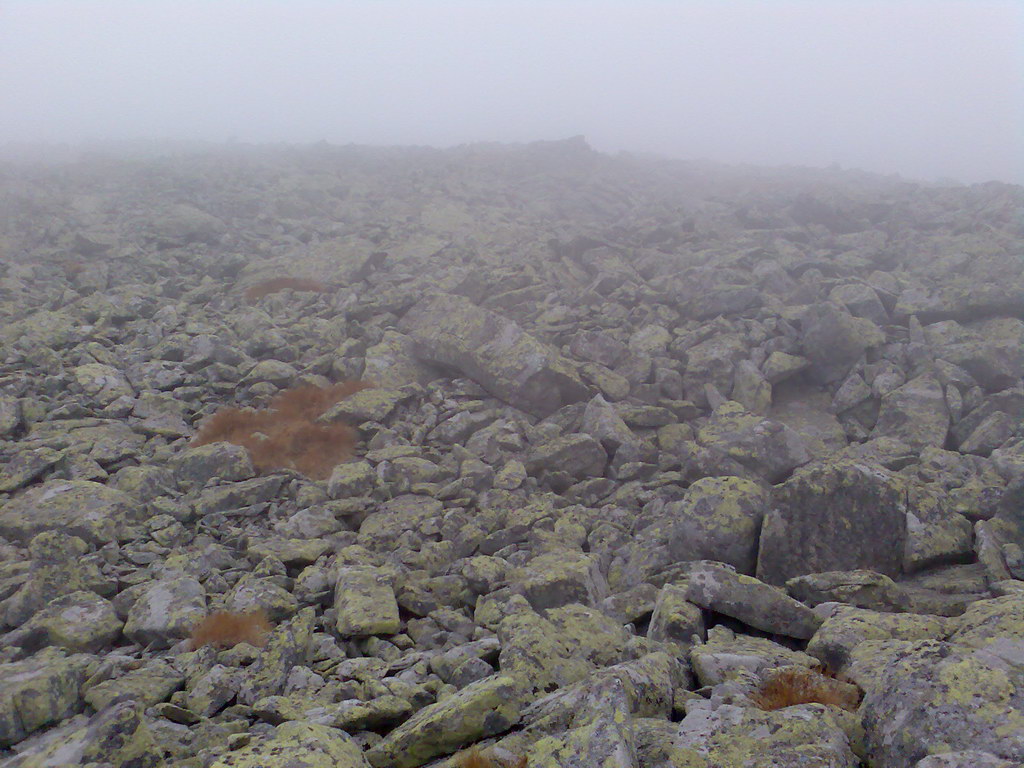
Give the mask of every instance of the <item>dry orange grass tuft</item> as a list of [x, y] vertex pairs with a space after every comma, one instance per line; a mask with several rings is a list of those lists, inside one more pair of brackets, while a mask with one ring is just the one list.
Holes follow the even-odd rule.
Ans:
[[818, 671], [800, 666], [789, 666], [775, 670], [769, 674], [760, 687], [751, 697], [754, 704], [764, 710], [774, 710], [806, 703], [819, 703], [854, 711], [858, 708], [861, 696], [861, 688], [851, 683], [847, 683], [825, 675]]
[[318, 292], [323, 293], [333, 291], [334, 287], [322, 282], [310, 279], [287, 277], [278, 277], [261, 281], [247, 288], [244, 295], [247, 302], [252, 303], [269, 294], [288, 289], [297, 291]]
[[272, 399], [269, 408], [281, 414], [286, 414], [292, 417], [312, 420], [323, 413], [334, 404], [347, 397], [373, 385], [362, 381], [343, 382], [323, 388], [312, 386], [302, 386], [283, 391]]
[[528, 759], [524, 756], [519, 758], [513, 763], [508, 764], [493, 757], [490, 753], [486, 753], [478, 747], [474, 746], [463, 752], [455, 758], [455, 762], [458, 768], [526, 768]]
[[189, 648], [193, 650], [206, 645], [217, 647], [229, 648], [244, 642], [259, 648], [264, 647], [272, 627], [263, 610], [258, 610], [250, 613], [238, 613], [226, 611], [215, 612], [208, 615], [193, 628], [189, 641]]
[[229, 408], [222, 409], [205, 421], [192, 442], [195, 447], [224, 440], [248, 449], [257, 473], [264, 473], [280, 469], [293, 469], [315, 480], [327, 479], [334, 466], [351, 457], [356, 440], [354, 428], [342, 423], [320, 424], [313, 421], [338, 401], [370, 385], [364, 382], [345, 382], [323, 388], [306, 386], [284, 391], [273, 399], [268, 409], [260, 410]]

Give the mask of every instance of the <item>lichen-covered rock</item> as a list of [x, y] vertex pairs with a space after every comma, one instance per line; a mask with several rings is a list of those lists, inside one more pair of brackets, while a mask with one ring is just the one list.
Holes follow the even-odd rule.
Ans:
[[17, 634], [19, 643], [24, 650], [34, 650], [45, 645], [57, 646], [73, 653], [96, 653], [109, 645], [120, 635], [123, 624], [109, 601], [90, 591], [75, 591], [52, 600], [21, 627]]
[[856, 768], [860, 765], [837, 713], [823, 705], [811, 704], [768, 712], [726, 704], [714, 708], [710, 705], [698, 705], [691, 708], [679, 726], [679, 732], [670, 754], [671, 764], [676, 768], [709, 768], [753, 765], [828, 768]]
[[8, 747], [18, 743], [34, 732], [47, 725], [58, 722], [82, 708], [80, 690], [93, 657], [80, 654], [69, 656], [54, 648], [46, 648], [28, 659], [8, 664], [0, 664], [0, 677], [3, 681], [0, 691], [0, 746]]
[[185, 680], [185, 676], [166, 661], [155, 659], [118, 677], [103, 681], [89, 687], [83, 698], [95, 710], [99, 711], [119, 701], [132, 700], [144, 707], [153, 706], [168, 699], [172, 693], [181, 688]]
[[154, 735], [151, 722], [145, 717], [137, 701], [127, 700], [114, 703], [86, 720], [83, 715], [69, 720], [65, 725], [46, 733], [43, 738], [29, 746], [10, 762], [4, 762], [12, 768], [47, 768], [54, 766], [73, 768], [102, 765], [136, 766], [140, 768], [160, 768], [164, 763], [161, 747]]
[[564, 473], [574, 479], [600, 476], [604, 473], [608, 458], [607, 453], [600, 442], [589, 434], [575, 433], [555, 438], [536, 447], [525, 460], [526, 470], [532, 474], [552, 473], [550, 472]]
[[378, 569], [368, 566], [344, 566], [335, 573], [334, 607], [336, 614], [336, 630], [341, 637], [368, 635], [397, 634], [401, 625], [398, 606], [390, 579]]
[[309, 722], [283, 722], [271, 733], [224, 754], [211, 764], [210, 768], [306, 768], [365, 768], [369, 766], [358, 744], [346, 733], [330, 726]]
[[946, 619], [936, 616], [882, 612], [842, 605], [836, 605], [831, 608], [818, 629], [807, 645], [807, 652], [834, 670], [842, 670], [849, 661], [852, 653], [860, 644], [869, 641], [943, 639], [950, 629]]
[[845, 377], [854, 363], [870, 348], [882, 344], [886, 336], [871, 320], [861, 317], [855, 317], [832, 302], [821, 302], [809, 306], [801, 318], [803, 353], [811, 361], [810, 374], [823, 383], [838, 381]]
[[607, 595], [608, 587], [601, 573], [598, 560], [592, 555], [571, 549], [557, 549], [537, 555], [515, 572], [514, 577], [517, 583], [521, 584], [527, 599], [536, 610], [543, 610], [571, 603], [580, 603], [586, 605], [596, 605]]
[[577, 655], [575, 645], [556, 625], [523, 605], [499, 622], [498, 635], [502, 645], [498, 664], [504, 674], [511, 675], [536, 691], [548, 692], [580, 680], [594, 669], [592, 662]]
[[749, 412], [739, 403], [728, 401], [717, 407], [706, 424], [697, 432], [697, 441], [703, 446], [736, 462], [749, 471], [753, 477], [773, 483], [783, 480], [796, 468], [808, 462], [811, 458], [804, 441], [796, 432], [782, 424]]
[[244, 669], [240, 677], [237, 698], [240, 703], [252, 704], [262, 697], [281, 694], [294, 667], [306, 665], [310, 652], [315, 615], [313, 607], [305, 607], [288, 622], [279, 626], [271, 633], [267, 644], [254, 663]]
[[705, 625], [701, 609], [687, 598], [688, 592], [685, 586], [665, 584], [658, 593], [647, 634], [648, 638], [661, 642], [672, 642], [684, 646], [693, 645], [695, 635], [698, 642], [705, 637]]
[[422, 300], [402, 318], [401, 327], [416, 343], [416, 353], [419, 359], [456, 368], [500, 399], [537, 416], [549, 415], [565, 404], [588, 398], [588, 391], [569, 363], [553, 349], [536, 340], [515, 323], [494, 312], [478, 307], [463, 297], [441, 294]]
[[378, 509], [366, 517], [359, 529], [358, 541], [362, 546], [379, 551], [385, 551], [392, 547], [409, 531], [420, 532], [434, 527], [443, 509], [443, 503], [436, 499], [418, 495], [406, 494], [391, 499], [379, 505]]
[[817, 665], [817, 660], [808, 654], [793, 650], [767, 639], [737, 634], [721, 625], [709, 628], [706, 642], [694, 646], [690, 651], [690, 661], [698, 683], [702, 686], [715, 686], [725, 681], [757, 675], [767, 669], [785, 666], [798, 665], [810, 668]]
[[189, 576], [179, 575], [157, 580], [145, 585], [131, 607], [123, 630], [126, 637], [140, 644], [166, 648], [188, 635], [195, 623], [205, 615], [206, 597], [204, 588], [197, 580]]
[[895, 768], [911, 768], [930, 753], [968, 749], [987, 751], [1000, 758], [1018, 763], [1024, 761], [1024, 687], [1020, 683], [1019, 656], [1011, 660], [959, 644], [926, 640], [894, 642], [887, 648], [877, 650], [874, 661], [879, 669], [877, 684], [865, 686], [866, 694], [862, 705], [868, 759]]
[[802, 639], [810, 638], [818, 628], [821, 620], [810, 609], [787, 595], [780, 589], [716, 563], [701, 562], [688, 569], [685, 584], [687, 599], [703, 608], [732, 617], [760, 630]]
[[0, 535], [25, 544], [39, 532], [58, 529], [63, 533], [75, 536], [96, 545], [119, 539], [123, 541], [129, 533], [129, 525], [138, 519], [137, 506], [127, 494], [95, 482], [52, 480], [38, 487], [29, 489], [0, 508]]
[[882, 398], [880, 411], [872, 436], [877, 437], [890, 437], [900, 440], [917, 451], [930, 446], [942, 448], [945, 444], [950, 420], [942, 385], [932, 374], [924, 374], [891, 391]]
[[414, 768], [439, 755], [451, 753], [463, 746], [507, 730], [518, 722], [524, 701], [522, 685], [511, 677], [503, 675], [489, 677], [471, 684], [437, 703], [423, 708], [407, 721], [393, 730], [380, 742], [372, 747], [366, 754], [370, 764], [377, 767]]
[[849, 461], [835, 461], [806, 467], [773, 491], [772, 509], [764, 518], [756, 576], [770, 584], [781, 585], [791, 577], [817, 572], [867, 568], [895, 578], [901, 573], [906, 535], [906, 501], [903, 486], [889, 473], [868, 464]]
[[134, 391], [124, 373], [111, 366], [94, 363], [88, 363], [74, 368], [72, 372], [77, 382], [86, 396], [101, 406], [106, 406], [120, 397], [130, 397], [134, 396]]
[[253, 478], [255, 474], [250, 455], [244, 447], [225, 442], [217, 442], [189, 449], [182, 453], [175, 464], [174, 471], [177, 482], [187, 488], [200, 488], [215, 477], [225, 481], [240, 481]]
[[722, 392], [731, 392], [735, 367], [740, 361], [748, 358], [749, 353], [747, 345], [741, 337], [731, 334], [719, 334], [697, 343], [685, 350], [687, 363], [683, 376], [683, 385], [686, 397], [698, 406], [704, 407], [708, 405], [705, 385], [710, 384]]

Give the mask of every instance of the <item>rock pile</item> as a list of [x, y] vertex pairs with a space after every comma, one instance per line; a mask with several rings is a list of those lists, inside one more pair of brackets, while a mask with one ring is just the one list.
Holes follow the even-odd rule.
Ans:
[[[5, 165], [0, 190], [0, 766], [212, 767], [461, 765], [460, 751], [478, 744], [473, 760], [536, 768], [723, 768], [763, 766], [854, 768], [1008, 768], [1024, 761], [1024, 191], [1011, 185], [930, 186], [846, 171], [736, 169], [597, 153], [578, 140], [451, 149], [245, 148], [94, 154], [53, 165]], [[335, 403], [316, 420], [355, 426], [356, 454], [319, 481], [289, 469], [257, 472], [247, 448], [227, 442], [192, 444], [203, 419], [223, 408], [266, 408], [284, 390], [362, 380], [373, 385]], [[190, 644], [194, 627], [215, 611], [265, 616], [271, 628], [259, 643]], [[782, 680], [823, 692], [804, 703]]]

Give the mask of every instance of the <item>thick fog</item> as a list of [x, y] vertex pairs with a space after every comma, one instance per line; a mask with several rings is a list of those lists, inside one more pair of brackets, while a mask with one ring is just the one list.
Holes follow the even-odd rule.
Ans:
[[739, 163], [856, 167], [915, 178], [1024, 181], [1024, 3], [1013, 1], [828, 2], [731, 2], [424, 0], [185, 2], [58, 2], [7, 0], [0, 4], [0, 142], [71, 142], [163, 138], [222, 141], [448, 145], [479, 141], [521, 142], [583, 134], [600, 151], [628, 150]]

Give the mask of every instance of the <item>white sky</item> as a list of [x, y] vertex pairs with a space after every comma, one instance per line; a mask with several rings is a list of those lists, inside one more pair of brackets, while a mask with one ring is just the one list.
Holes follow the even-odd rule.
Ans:
[[70, 142], [143, 138], [349, 143], [450, 145], [473, 141], [528, 141], [584, 134], [595, 149], [659, 152], [677, 157], [766, 164], [842, 165], [923, 178], [949, 176], [970, 182], [994, 179], [1024, 183], [1024, 0], [760, 0], [618, 0], [480, 0], [196, 1], [0, 0], [0, 141]]

